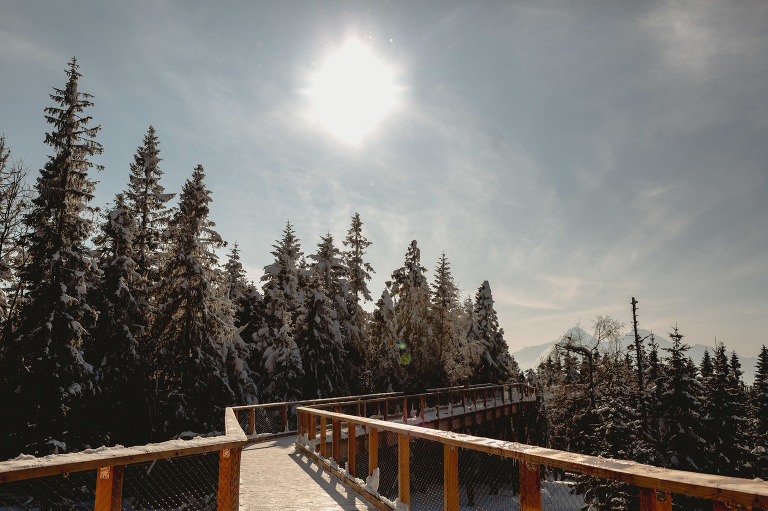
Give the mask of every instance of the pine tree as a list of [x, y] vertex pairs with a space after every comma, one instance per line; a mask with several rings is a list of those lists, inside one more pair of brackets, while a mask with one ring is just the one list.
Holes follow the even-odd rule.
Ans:
[[167, 228], [171, 213], [166, 205], [176, 195], [166, 193], [160, 182], [163, 173], [159, 167], [160, 159], [159, 140], [154, 129], [151, 125], [134, 156], [134, 161], [130, 166], [130, 173], [128, 189], [125, 193], [128, 209], [137, 223], [137, 229], [133, 241], [137, 270], [143, 277], [153, 283], [159, 279], [157, 271], [161, 263], [159, 251], [169, 241]]
[[400, 363], [399, 348], [401, 342], [398, 336], [399, 330], [394, 305], [387, 289], [384, 289], [380, 298], [377, 302], [369, 326], [369, 342], [363, 379], [367, 384], [367, 389], [373, 392], [389, 392], [403, 388], [404, 375], [403, 368]]
[[214, 223], [208, 219], [209, 213], [210, 193], [204, 183], [204, 169], [199, 164], [183, 187], [178, 210], [171, 222], [173, 241], [169, 251], [172, 255], [161, 270], [163, 277], [160, 285], [157, 315], [153, 328], [153, 334], [157, 340], [155, 356], [159, 363], [154, 375], [159, 394], [154, 398], [160, 413], [153, 423], [165, 425], [158, 435], [164, 437], [186, 431], [205, 433], [221, 429], [224, 408], [234, 403], [235, 397], [228, 384], [226, 368], [228, 353], [224, 353], [224, 345], [232, 341], [234, 331], [232, 306], [227, 298], [216, 292], [217, 278], [215, 274], [217, 259], [214, 249], [222, 247], [225, 243], [213, 229]]
[[460, 346], [457, 320], [459, 308], [459, 300], [458, 291], [450, 271], [450, 265], [444, 253], [440, 257], [435, 273], [435, 280], [431, 287], [433, 291], [430, 311], [431, 329], [433, 339], [431, 343], [437, 350], [436, 355], [439, 361], [441, 372], [438, 376], [441, 378], [440, 386], [448, 385], [447, 369], [452, 359], [456, 359]]
[[309, 269], [303, 314], [299, 318], [297, 327], [300, 349], [305, 376], [304, 395], [308, 398], [323, 398], [348, 394], [348, 379], [359, 381], [360, 363], [355, 368], [346, 363], [347, 353], [344, 343], [344, 338], [340, 322], [348, 323], [346, 281], [343, 277], [347, 271], [341, 261], [339, 251], [333, 246], [333, 237], [329, 234], [321, 238], [317, 253], [309, 256], [314, 262]]
[[768, 348], [764, 344], [758, 356], [754, 383], [750, 397], [751, 432], [752, 442], [752, 453], [755, 457], [756, 469], [756, 476], [768, 480]]
[[300, 350], [296, 342], [295, 326], [299, 317], [303, 314], [303, 294], [300, 288], [301, 269], [300, 260], [303, 254], [300, 249], [300, 244], [289, 221], [284, 231], [283, 237], [274, 247], [275, 262], [264, 268], [263, 285], [264, 311], [264, 325], [258, 333], [258, 349], [262, 354], [259, 391], [261, 402], [270, 402], [291, 401], [300, 399], [303, 386], [304, 372], [302, 365]]
[[95, 321], [96, 312], [88, 301], [88, 285], [94, 278], [95, 264], [85, 243], [94, 228], [89, 218], [94, 210], [88, 206], [95, 184], [87, 174], [94, 164], [88, 159], [102, 152], [102, 147], [94, 139], [100, 127], [89, 127], [92, 118], [82, 113], [92, 105], [91, 95], [78, 91], [79, 72], [77, 62], [73, 57], [66, 72], [68, 80], [64, 89], [55, 88], [50, 97], [57, 105], [45, 109], [47, 122], [54, 128], [44, 138], [54, 153], [42, 169], [35, 185], [36, 194], [31, 211], [25, 220], [28, 230], [28, 258], [19, 276], [26, 290], [26, 303], [17, 329], [11, 334], [4, 361], [2, 403], [14, 412], [3, 422], [4, 454], [11, 455], [23, 449], [28, 453], [43, 454], [76, 448], [85, 443], [88, 428], [83, 425], [87, 407], [95, 392], [92, 367], [83, 359], [82, 345]]
[[503, 329], [499, 328], [491, 290], [488, 281], [484, 281], [476, 293], [474, 314], [477, 327], [478, 337], [483, 347], [480, 364], [475, 373], [475, 381], [479, 383], [497, 383], [506, 382], [518, 377], [520, 372], [516, 362], [509, 352], [508, 346], [503, 337]]
[[107, 213], [100, 236], [95, 239], [99, 249], [103, 274], [98, 287], [93, 294], [93, 301], [100, 312], [91, 339], [87, 347], [88, 355], [95, 367], [101, 391], [93, 405], [99, 412], [102, 443], [111, 444], [133, 445], [148, 442], [150, 429], [145, 387], [147, 376], [145, 369], [150, 362], [144, 350], [143, 340], [147, 327], [146, 304], [136, 299], [146, 288], [146, 281], [136, 270], [133, 247], [136, 224], [127, 209], [122, 195], [118, 195], [113, 208]]
[[427, 270], [420, 264], [420, 251], [414, 239], [409, 246], [405, 259], [404, 266], [394, 271], [390, 285], [399, 330], [398, 336], [402, 343], [400, 360], [405, 372], [405, 390], [409, 392], [426, 389], [438, 380], [439, 362], [431, 345], [431, 334], [428, 318], [430, 299], [429, 285], [424, 274]]

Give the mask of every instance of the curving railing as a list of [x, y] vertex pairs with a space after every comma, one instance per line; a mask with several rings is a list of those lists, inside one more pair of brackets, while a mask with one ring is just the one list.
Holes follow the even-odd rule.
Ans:
[[[768, 482], [672, 470], [627, 461], [582, 455], [518, 443], [479, 437], [428, 428], [426, 395], [405, 397], [402, 409], [411, 410], [404, 421], [385, 420], [385, 414], [343, 413], [372, 407], [372, 403], [337, 403], [330, 405], [298, 407], [299, 433], [295, 446], [347, 484], [379, 509], [408, 509], [414, 496], [412, 487], [416, 486], [417, 508], [459, 510], [460, 495], [473, 506], [478, 499], [478, 487], [486, 487], [486, 507], [512, 506], [512, 500], [522, 510], [538, 510], [543, 508], [579, 509], [585, 502], [574, 502], [574, 487], [580, 483], [636, 505], [641, 510], [671, 510], [673, 498], [687, 508], [693, 508], [685, 499], [693, 498], [711, 501], [712, 510], [768, 508]], [[475, 399], [466, 400], [472, 389], [452, 389], [442, 405], [435, 398], [436, 410], [457, 415], [484, 409], [477, 396], [479, 391], [489, 409], [493, 407], [488, 396], [491, 389], [475, 389]], [[502, 388], [501, 398], [511, 398], [513, 393]], [[520, 399], [526, 397], [525, 392], [519, 392]], [[498, 398], [498, 388], [492, 392]], [[557, 495], [556, 489], [565, 490]], [[541, 467], [546, 467], [547, 477]]]

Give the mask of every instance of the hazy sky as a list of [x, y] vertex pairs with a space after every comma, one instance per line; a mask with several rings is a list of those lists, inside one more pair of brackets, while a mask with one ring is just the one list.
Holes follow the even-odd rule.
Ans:
[[[103, 207], [126, 186], [129, 164], [150, 123], [160, 136], [165, 190], [177, 193], [198, 162], [205, 167], [213, 196], [212, 217], [225, 240], [239, 243], [250, 278], [258, 280], [288, 219], [294, 225], [305, 253], [314, 253], [320, 235], [330, 231], [340, 243], [355, 211], [360, 213], [371, 246], [368, 257], [376, 272], [370, 289], [377, 298], [393, 270], [401, 265], [410, 240], [417, 239], [430, 280], [440, 253], [446, 252], [459, 287], [472, 295], [484, 280], [489, 279], [510, 350], [550, 341], [578, 322], [589, 331], [595, 314], [610, 314], [630, 325], [630, 297], [640, 300], [640, 326], [664, 334], [677, 322], [687, 342], [713, 345], [715, 337], [745, 355], [755, 355], [768, 336], [768, 1], [575, 2], [447, 2], [222, 2], [0, 1], [0, 128], [17, 158], [23, 158], [36, 174], [51, 150], [42, 142], [49, 127], [42, 118], [52, 87], [64, 87], [66, 62], [75, 55], [81, 66], [80, 90], [95, 95], [92, 116], [103, 127], [97, 139], [104, 145], [95, 204]], [[395, 106], [370, 134], [354, 145], [338, 140], [313, 117], [312, 81], [331, 54], [353, 37], [389, 68], [396, 86]]]

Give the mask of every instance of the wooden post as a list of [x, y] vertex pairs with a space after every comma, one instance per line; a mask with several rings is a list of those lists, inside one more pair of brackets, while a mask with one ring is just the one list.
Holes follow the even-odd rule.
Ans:
[[540, 465], [530, 465], [526, 462], [520, 459], [519, 463], [520, 485], [520, 511], [541, 511]]
[[332, 421], [332, 457], [338, 464], [340, 460], [340, 453], [341, 431], [341, 425], [339, 420], [334, 418]]
[[385, 399], [384, 404], [383, 416], [383, 420], [386, 421], [388, 420], [388, 399]]
[[239, 507], [239, 487], [241, 447], [234, 449], [225, 449], [220, 452], [220, 456], [218, 486], [218, 500], [217, 511], [237, 511]]
[[356, 462], [356, 424], [347, 421], [348, 433], [348, 449], [347, 447], [349, 473], [352, 478], [356, 477], [355, 476]]
[[445, 444], [444, 447], [444, 511], [459, 511], [459, 494], [458, 471], [458, 448]]
[[316, 418], [313, 414], [309, 413], [307, 414], [308, 418], [308, 441], [313, 442], [316, 438]]
[[255, 410], [256, 409], [252, 408], [249, 411], [249, 418], [248, 433], [249, 435], [253, 435], [255, 430]]
[[372, 475], [375, 468], [378, 468], [378, 447], [379, 433], [377, 429], [369, 426], [369, 475]]
[[358, 399], [357, 406], [357, 416], [362, 416], [361, 413], [361, 404], [359, 400]]
[[410, 505], [410, 492], [409, 455], [409, 436], [406, 434], [398, 434], [398, 497], [400, 501], [407, 505]]
[[281, 428], [282, 432], [283, 432], [287, 431], [288, 427], [287, 416], [287, 405], [283, 405], [281, 409], [282, 414], [281, 421]]
[[439, 429], [440, 409], [440, 395], [439, 391], [436, 395], [436, 418], [438, 421], [438, 429]]
[[[639, 495], [640, 502], [639, 503], [641, 511], [671, 511], [672, 507], [671, 496], [669, 493], [657, 492], [655, 490], [646, 488], [640, 488]], [[717, 511], [717, 507], [712, 506], [714, 510]], [[717, 504], [714, 501], [713, 504]]]
[[420, 399], [420, 416], [423, 424], [425, 420], [425, 396], [421, 394]]
[[381, 415], [381, 402], [382, 401], [378, 400], [376, 402], [376, 416]]
[[120, 511], [122, 500], [122, 492], [123, 472], [124, 466], [110, 466], [97, 468], [97, 479], [94, 511]]
[[326, 450], [326, 436], [327, 432], [326, 431], [327, 425], [325, 416], [321, 416], [320, 423], [320, 452], [322, 457], [325, 458], [327, 457]]

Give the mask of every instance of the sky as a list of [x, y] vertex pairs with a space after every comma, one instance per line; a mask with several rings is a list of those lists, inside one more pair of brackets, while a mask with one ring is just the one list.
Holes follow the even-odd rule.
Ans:
[[[754, 356], [768, 337], [768, 1], [555, 2], [551, 1], [295, 2], [96, 1], [42, 2], [0, 0], [0, 127], [15, 158], [22, 159], [35, 176], [52, 152], [43, 139], [49, 128], [42, 115], [53, 87], [64, 88], [66, 63], [76, 55], [82, 75], [78, 90], [94, 94], [92, 114], [104, 149], [94, 205], [106, 206], [126, 187], [130, 162], [151, 123], [159, 135], [165, 191], [177, 193], [196, 165], [203, 164], [212, 195], [211, 216], [224, 239], [239, 246], [248, 277], [257, 283], [288, 220], [294, 227], [306, 255], [315, 251], [321, 235], [332, 233], [339, 245], [357, 211], [371, 246], [366, 257], [376, 271], [369, 286], [376, 300], [415, 238], [430, 279], [443, 251], [464, 297], [473, 295], [485, 279], [490, 282], [501, 327], [511, 351], [553, 340], [578, 323], [589, 331], [596, 314], [609, 314], [631, 326], [630, 298], [638, 298], [640, 327], [665, 335], [676, 323], [690, 344], [714, 345], [716, 339], [745, 356]], [[341, 138], [321, 114], [319, 84], [335, 55], [352, 43], [360, 51], [352, 69], [353, 88], [340, 91], [350, 100], [331, 103], [331, 110], [365, 111], [371, 105], [354, 101], [381, 82], [387, 108], [366, 130], [354, 127], [356, 137]]]

